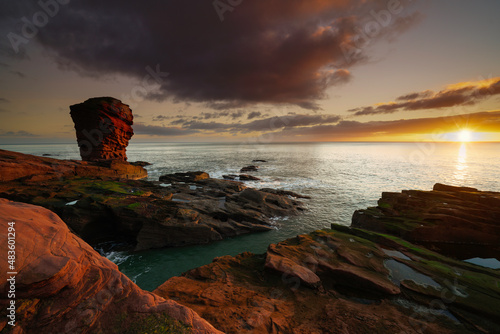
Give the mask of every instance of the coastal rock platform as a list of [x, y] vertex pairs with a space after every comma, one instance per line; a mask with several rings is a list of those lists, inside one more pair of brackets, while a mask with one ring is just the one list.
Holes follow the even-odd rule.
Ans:
[[[7, 159], [7, 164], [0, 163], [0, 171], [4, 176], [4, 169], [8, 173], [13, 169], [12, 164], [24, 167], [24, 161], [33, 162], [46, 168], [33, 171], [30, 175], [5, 182], [0, 182], [0, 197], [16, 201], [42, 206], [57, 213], [75, 233], [91, 244], [106, 241], [118, 241], [126, 243], [134, 250], [142, 250], [151, 248], [172, 247], [206, 243], [242, 234], [265, 231], [275, 228], [272, 217], [297, 215], [304, 210], [303, 203], [297, 200], [298, 194], [267, 189], [258, 190], [246, 187], [242, 182], [214, 179], [204, 172], [190, 172], [161, 176], [161, 182], [112, 178], [103, 176], [96, 170], [94, 175], [78, 173], [74, 175], [73, 162], [66, 162], [53, 159], [33, 157], [0, 150], [0, 159]], [[62, 174], [54, 173], [54, 165], [66, 168]], [[12, 163], [8, 164], [8, 155], [12, 156]]]
[[153, 292], [158, 295], [174, 300], [196, 311], [218, 329], [227, 333], [472, 333], [495, 333], [500, 325], [500, 272], [449, 258], [396, 237], [334, 224], [331, 229], [321, 230], [271, 245], [265, 254], [244, 253], [234, 257], [225, 256], [214, 259], [213, 263], [188, 271], [180, 277], [172, 277]]
[[41, 157], [4, 150], [0, 150], [0, 182], [4, 182], [16, 180], [21, 180], [34, 182], [61, 179], [71, 177], [94, 177], [124, 179], [142, 179], [147, 177], [147, 171], [141, 166], [136, 165], [124, 161], [114, 160], [95, 162], [80, 161], [74, 160], [63, 160], [46, 157]]

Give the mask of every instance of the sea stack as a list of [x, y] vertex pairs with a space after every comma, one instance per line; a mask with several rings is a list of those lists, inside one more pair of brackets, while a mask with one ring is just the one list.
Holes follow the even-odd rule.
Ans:
[[133, 119], [132, 111], [127, 104], [123, 104], [120, 100], [110, 97], [99, 97], [89, 99], [82, 103], [70, 106], [70, 114], [75, 125], [77, 140], [82, 160], [87, 161], [118, 160], [127, 161], [126, 150], [129, 141], [134, 134], [132, 129]]

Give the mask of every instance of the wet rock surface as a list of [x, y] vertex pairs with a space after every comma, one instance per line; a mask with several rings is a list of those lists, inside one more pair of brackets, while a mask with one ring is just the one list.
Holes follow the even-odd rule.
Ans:
[[245, 174], [238, 174], [240, 175], [233, 174], [229, 174], [227, 175], [222, 175], [223, 179], [231, 180], [250, 181], [260, 181], [261, 179], [257, 177], [251, 175]]
[[[41, 207], [0, 199], [0, 227], [7, 232], [8, 222], [15, 222], [16, 242], [15, 280], [16, 284], [16, 328], [7, 324], [7, 308], [10, 302], [3, 293], [0, 300], [0, 332], [5, 333], [9, 332], [22, 333], [150, 333], [154, 332], [185, 333], [220, 333], [191, 309], [141, 289], [119, 271], [117, 266], [100, 255], [82, 240], [70, 232], [66, 225], [57, 215]], [[4, 281], [0, 283], [0, 291], [7, 291], [9, 282]], [[0, 265], [2, 272], [9, 272], [6, 261], [2, 261]], [[1, 242], [0, 249], [6, 255], [8, 248], [6, 242]]]
[[252, 166], [248, 166], [241, 168], [240, 173], [254, 172], [258, 171], [259, 167], [260, 166], [250, 165]]
[[82, 103], [70, 106], [71, 114], [75, 127], [78, 145], [80, 149], [82, 160], [87, 161], [114, 160], [127, 160], [126, 149], [130, 140], [134, 133], [132, 128], [133, 122], [133, 117], [132, 112], [128, 105], [122, 103], [121, 101], [111, 97], [90, 98]]

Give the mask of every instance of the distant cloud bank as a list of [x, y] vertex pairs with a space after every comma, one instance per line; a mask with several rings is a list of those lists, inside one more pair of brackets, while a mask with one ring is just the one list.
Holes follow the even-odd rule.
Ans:
[[410, 93], [406, 95], [398, 97], [395, 102], [381, 103], [376, 105], [357, 108], [349, 110], [356, 116], [374, 115], [396, 113], [394, 112], [445, 108], [458, 106], [473, 105], [489, 97], [500, 94], [500, 77], [472, 82], [463, 82], [447, 86], [446, 88], [438, 92], [426, 91]]

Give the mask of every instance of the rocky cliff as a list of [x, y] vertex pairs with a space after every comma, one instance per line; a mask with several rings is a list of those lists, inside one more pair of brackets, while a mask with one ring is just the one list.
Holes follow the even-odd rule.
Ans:
[[[16, 258], [12, 268], [8, 268], [6, 260], [0, 261], [0, 270], [3, 274], [15, 271], [15, 298], [7, 299], [7, 293], [11, 284], [4, 278], [0, 283], [1, 298], [0, 325], [0, 332], [31, 333], [144, 333], [160, 332], [183, 333], [220, 333], [192, 310], [171, 300], [166, 300], [151, 293], [142, 290], [120, 272], [115, 264], [102, 257], [82, 240], [70, 232], [63, 221], [55, 214], [41, 207], [0, 199], [0, 227], [5, 233], [8, 229], [8, 222], [14, 222]], [[16, 314], [16, 327], [9, 326], [6, 312], [11, 300], [15, 300]], [[0, 244], [0, 252], [6, 255], [8, 251], [8, 243], [4, 239]]]
[[71, 116], [75, 125], [77, 140], [82, 160], [87, 161], [114, 160], [127, 160], [126, 149], [129, 141], [134, 134], [132, 129], [133, 119], [132, 112], [128, 105], [124, 104], [119, 100], [109, 97], [101, 97], [99, 98], [91, 98], [82, 103], [70, 106]]

